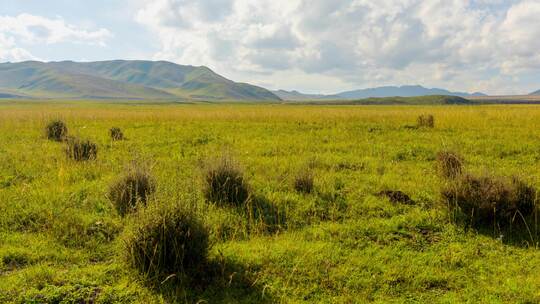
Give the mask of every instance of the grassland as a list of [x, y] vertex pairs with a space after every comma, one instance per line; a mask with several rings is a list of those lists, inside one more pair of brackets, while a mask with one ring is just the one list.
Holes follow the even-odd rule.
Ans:
[[474, 102], [478, 103], [491, 104], [540, 104], [540, 96], [536, 95], [516, 95], [512, 96], [488, 96], [470, 97], [469, 99]]
[[[440, 197], [441, 180], [437, 176], [434, 163], [436, 153], [441, 150], [455, 150], [464, 157], [469, 171], [507, 176], [518, 175], [540, 189], [540, 107], [528, 105], [504, 106], [369, 106], [118, 104], [107, 103], [36, 103], [0, 102], [0, 303], [196, 303], [536, 303], [540, 302], [540, 253], [538, 249], [539, 231], [532, 226], [530, 239], [514, 240], [488, 233], [478, 233], [455, 224]], [[132, 159], [150, 162], [158, 189], [152, 204], [167, 202], [193, 206], [210, 232], [212, 246], [210, 258], [219, 270], [204, 284], [186, 290], [156, 289], [145, 284], [124, 262], [122, 236], [124, 228], [137, 221], [137, 214], [124, 218], [118, 216], [107, 196], [108, 186]], [[202, 192], [201, 164], [224, 151], [233, 154], [243, 167], [256, 196], [279, 210], [279, 216], [249, 220], [234, 209], [219, 207], [205, 201]], [[68, 125], [70, 133], [96, 142], [99, 148], [97, 160], [79, 163], [66, 159], [62, 144], [46, 140], [42, 129], [52, 118], [62, 118]], [[293, 189], [293, 177], [305, 166], [314, 169], [316, 190], [310, 194], [298, 194]], [[412, 205], [395, 204], [374, 194], [384, 189], [404, 190], [417, 203]], [[434, 114], [435, 129], [413, 129], [418, 114]], [[112, 127], [120, 127], [128, 140], [112, 143], [107, 132]]]

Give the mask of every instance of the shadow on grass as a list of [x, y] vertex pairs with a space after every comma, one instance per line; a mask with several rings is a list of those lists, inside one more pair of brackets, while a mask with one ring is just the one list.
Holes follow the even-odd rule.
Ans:
[[454, 223], [462, 228], [466, 231], [472, 230], [478, 233], [478, 234], [496, 239], [500, 241], [504, 244], [521, 248], [540, 248], [540, 218], [538, 218], [538, 214], [531, 214], [530, 216], [524, 217], [517, 213], [513, 218], [512, 222], [507, 223], [503, 222], [498, 224], [493, 218], [491, 221], [478, 223], [479, 222], [471, 222], [471, 217], [464, 215], [460, 210], [454, 210], [452, 215]]
[[249, 227], [253, 232], [270, 233], [274, 233], [286, 229], [287, 225], [287, 221], [285, 211], [281, 209], [265, 197], [260, 195], [256, 195], [246, 203], [245, 208], [246, 215], [248, 219]]
[[523, 248], [540, 248], [539, 244], [540, 236], [539, 232], [537, 227], [535, 232], [533, 227], [521, 223], [519, 224], [515, 224], [509, 227], [502, 229], [498, 227], [494, 229], [482, 228], [477, 229], [478, 233], [484, 235], [492, 237], [502, 241], [503, 244]]
[[275, 300], [269, 289], [262, 285], [254, 274], [258, 270], [247, 268], [243, 265], [225, 258], [220, 255], [211, 261], [210, 261], [204, 270], [194, 275], [190, 283], [182, 284], [172, 279], [166, 281], [155, 287], [156, 291], [162, 295], [167, 303], [275, 303]]

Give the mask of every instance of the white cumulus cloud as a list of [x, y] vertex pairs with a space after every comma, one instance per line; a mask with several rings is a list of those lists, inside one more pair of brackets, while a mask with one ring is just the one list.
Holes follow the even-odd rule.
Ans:
[[31, 54], [26, 50], [22, 48], [16, 46], [14, 40], [11, 38], [6, 37], [3, 33], [0, 33], [0, 61], [16, 61], [33, 60], [38, 59]]
[[[519, 89], [527, 90], [529, 85], [519, 80], [540, 70], [540, 2], [536, 0], [429, 0], [242, 0], [156, 0], [142, 5], [137, 14], [137, 21], [146, 26], [158, 36], [161, 50], [155, 54], [155, 58], [171, 60], [181, 63], [207, 65], [226, 75], [242, 80], [279, 87], [292, 88], [296, 86], [313, 91], [321, 88], [319, 83], [333, 83], [335, 90], [375, 85], [411, 83], [465, 90], [487, 90], [493, 93], [501, 93]], [[309, 84], [300, 79], [310, 79]]]
[[62, 43], [76, 43], [92, 45], [105, 46], [107, 40], [112, 37], [111, 32], [103, 28], [95, 30], [86, 30], [65, 22], [65, 20], [59, 17], [52, 19], [29, 14], [22, 14], [15, 16], [0, 16], [0, 60], [17, 61], [32, 59], [39, 59], [34, 56], [22, 46], [42, 45]]

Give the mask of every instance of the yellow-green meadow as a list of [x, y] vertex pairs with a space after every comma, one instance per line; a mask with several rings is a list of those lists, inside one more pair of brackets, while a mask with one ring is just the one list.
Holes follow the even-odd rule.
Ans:
[[[512, 237], [508, 229], [497, 226], [479, 231], [460, 222], [441, 197], [441, 189], [449, 182], [438, 174], [436, 161], [439, 151], [453, 151], [462, 157], [464, 170], [472, 174], [519, 178], [535, 189], [540, 189], [540, 106], [530, 105], [433, 106], [367, 106], [256, 104], [164, 104], [115, 102], [18, 102], [0, 101], [0, 303], [367, 303], [540, 303], [540, 227], [535, 220], [524, 225], [516, 215], [514, 229], [524, 229], [523, 237]], [[149, 212], [177, 206], [189, 211], [209, 234], [207, 263], [189, 284], [180, 283], [176, 272], [152, 285], [126, 260], [126, 244], [133, 227], [152, 218]], [[233, 159], [249, 190], [249, 203], [242, 207], [210, 201], [205, 194], [205, 171], [209, 163], [224, 155]], [[111, 199], [110, 186], [132, 163], [143, 163], [156, 186], [144, 204], [121, 216]], [[64, 121], [68, 135], [94, 143], [98, 151], [82, 161], [66, 153], [68, 141], [48, 140], [44, 128], [53, 120]], [[379, 194], [384, 190], [400, 191], [409, 196], [412, 203], [404, 204]], [[298, 191], [294, 180], [307, 174], [314, 179], [311, 191]], [[420, 115], [433, 115], [434, 127], [417, 127]], [[122, 139], [111, 139], [111, 127], [122, 131]]]

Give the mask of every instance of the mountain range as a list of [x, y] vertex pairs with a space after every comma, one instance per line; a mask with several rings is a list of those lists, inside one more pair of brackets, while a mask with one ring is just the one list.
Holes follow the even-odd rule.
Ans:
[[248, 84], [235, 82], [219, 75], [206, 67], [186, 66], [164, 61], [137, 61], [116, 60], [112, 61], [88, 62], [74, 62], [70, 61], [54, 62], [46, 62], [29, 61], [17, 63], [0, 63], [0, 97], [79, 98], [97, 99], [108, 98], [131, 99], [173, 99], [178, 98], [212, 100], [262, 100], [277, 101], [281, 99], [266, 89]]
[[[75, 62], [71, 61], [49, 62], [30, 61], [14, 63], [0, 63], [0, 98], [63, 98], [86, 99], [180, 99], [214, 101], [266, 101], [353, 100], [370, 98], [432, 96], [482, 97], [487, 95], [480, 93], [454, 92], [438, 88], [426, 88], [420, 85], [386, 86], [349, 91], [329, 95], [317, 94], [304, 94], [297, 91], [287, 91], [283, 90], [271, 91], [261, 87], [229, 80], [204, 66], [181, 65], [165, 61], [120, 60], [93, 62]], [[529, 94], [540, 96], [540, 90]]]
[[284, 100], [300, 101], [303, 100], [347, 100], [371, 98], [390, 97], [405, 97], [428, 96], [436, 95], [449, 96], [469, 97], [478, 96], [486, 96], [485, 94], [481, 93], [452, 92], [444, 89], [434, 88], [427, 88], [417, 85], [412, 85], [408, 86], [387, 86], [349, 91], [339, 93], [331, 95], [323, 95], [303, 94], [297, 91], [287, 91], [281, 90], [272, 92]]
[[343, 99], [343, 98], [337, 95], [310, 94], [307, 94], [301, 93], [295, 90], [290, 91], [282, 90], [276, 90], [271, 92], [273, 93], [283, 100], [290, 101], [294, 101], [317, 100], [338, 100]]

